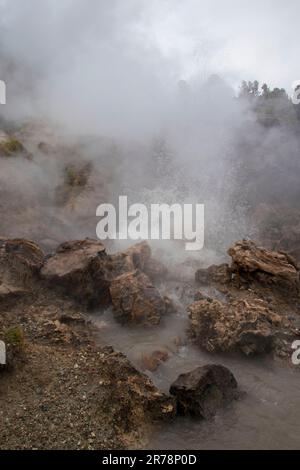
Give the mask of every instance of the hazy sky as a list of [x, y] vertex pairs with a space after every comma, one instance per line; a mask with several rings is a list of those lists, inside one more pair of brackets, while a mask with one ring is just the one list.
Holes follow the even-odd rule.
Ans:
[[[10, 75], [0, 79], [8, 79], [10, 91], [9, 102], [14, 100], [19, 114], [23, 110], [28, 114], [37, 101], [40, 110], [45, 110], [57, 120], [76, 121], [78, 128], [86, 123], [106, 124], [107, 129], [127, 126], [149, 128], [170, 106], [170, 95], [174, 92], [179, 80], [187, 80], [195, 87], [211, 74], [218, 74], [237, 90], [241, 80], [259, 80], [273, 86], [285, 87], [290, 93], [292, 81], [300, 79], [299, 57], [297, 53], [300, 10], [299, 0], [178, 0], [0, 0], [0, 65], [8, 60]], [[35, 96], [29, 94], [28, 89], [34, 90]], [[125, 109], [126, 117], [121, 119]]]
[[[147, 150], [160, 135], [168, 142], [168, 150], [180, 171], [174, 179], [170, 191], [178, 202], [177, 192], [183, 185], [198, 202], [209, 201], [210, 227], [222, 239], [226, 222], [224, 246], [250, 232], [243, 229], [243, 216], [232, 206], [231, 197], [235, 189], [235, 169], [233, 163], [241, 158], [240, 145], [236, 146], [236, 137], [240, 130], [247, 129], [247, 139], [257, 151], [257, 162], [263, 155], [281, 163], [290, 154], [292, 162], [298, 154], [298, 142], [281, 137], [274, 128], [268, 132], [255, 126], [246, 102], [232, 98], [241, 81], [257, 79], [272, 86], [284, 87], [290, 93], [292, 81], [300, 80], [299, 57], [297, 51], [299, 34], [300, 0], [150, 0], [0, 0], [0, 79], [7, 80], [7, 105], [1, 108], [4, 117], [14, 121], [35, 117], [51, 121], [76, 135], [90, 135], [110, 137], [120, 143], [122, 184], [129, 187], [144, 184], [143, 175], [149, 171]], [[219, 74], [231, 87], [218, 80], [204, 81], [212, 74]], [[28, 184], [37, 194], [39, 190], [29, 174]], [[117, 176], [116, 181], [116, 194], [120, 190]], [[181, 80], [186, 80], [188, 84], [177, 84]], [[283, 192], [290, 185], [283, 183]], [[20, 181], [23, 176], [23, 166], [20, 171]], [[157, 196], [157, 187], [151, 194]], [[18, 182], [14, 172], [13, 181]]]
[[300, 6], [299, 0], [254, 0], [250, 2], [245, 0], [206, 0], [164, 1], [159, 0], [151, 2], [150, 13], [145, 13], [139, 28], [143, 29], [149, 43], [154, 42], [162, 53], [180, 64], [181, 73], [185, 76], [201, 73], [216, 72], [226, 76], [234, 83], [239, 82], [242, 78], [257, 79], [276, 85], [281, 85], [288, 88], [293, 80], [299, 79], [300, 75], [298, 56]]
[[293, 80], [300, 79], [299, 60], [297, 50], [299, 35], [300, 4], [299, 0], [203, 0], [66, 0], [0, 0], [1, 16], [2, 20], [1, 42], [9, 47], [15, 55], [23, 55], [23, 59], [28, 62], [38, 62], [46, 67], [45, 61], [59, 59], [61, 48], [65, 46], [64, 52], [70, 52], [72, 45], [79, 50], [91, 40], [90, 48], [97, 47], [97, 43], [112, 41], [120, 47], [131, 47], [134, 55], [134, 48], [138, 47], [146, 55], [151, 52], [153, 62], [161, 62], [162, 69], [167, 66], [172, 73], [180, 78], [189, 78], [198, 74], [205, 76], [210, 73], [219, 73], [235, 84], [244, 78], [254, 79], [288, 87]]

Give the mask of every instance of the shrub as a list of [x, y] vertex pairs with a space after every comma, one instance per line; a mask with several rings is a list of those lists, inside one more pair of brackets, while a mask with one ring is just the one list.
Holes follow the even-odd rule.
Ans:
[[21, 327], [15, 326], [17, 327], [12, 327], [5, 331], [4, 338], [5, 342], [14, 347], [20, 349], [22, 349], [24, 345], [24, 333]]
[[0, 142], [0, 154], [7, 157], [11, 156], [15, 154], [24, 150], [24, 148], [21, 142], [14, 138], [8, 138], [10, 139]]

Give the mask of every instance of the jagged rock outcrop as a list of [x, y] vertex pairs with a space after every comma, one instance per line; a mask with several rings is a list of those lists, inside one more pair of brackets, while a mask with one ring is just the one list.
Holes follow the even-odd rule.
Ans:
[[230, 370], [223, 366], [214, 364], [196, 368], [192, 372], [185, 373], [180, 375], [170, 388], [170, 393], [176, 397], [178, 413], [182, 415], [190, 415], [202, 418], [210, 418], [214, 416], [219, 408], [229, 403], [238, 397], [238, 387], [237, 382]]
[[240, 276], [250, 277], [254, 277], [261, 282], [270, 283], [287, 284], [294, 288], [298, 289], [299, 285], [299, 270], [295, 261], [286, 253], [273, 251], [258, 247], [254, 242], [246, 240], [238, 242], [229, 249], [228, 252], [232, 259], [231, 272]]
[[111, 274], [111, 278], [115, 278], [115, 277], [128, 272], [131, 272], [137, 269], [143, 272], [152, 280], [157, 280], [163, 278], [167, 273], [167, 268], [159, 261], [152, 258], [151, 248], [147, 242], [143, 241], [134, 245], [123, 251], [110, 255], [108, 264]]
[[222, 285], [230, 284], [233, 280], [236, 285], [243, 281], [247, 283], [257, 281], [261, 284], [270, 286], [274, 285], [288, 288], [292, 288], [294, 292], [299, 292], [299, 268], [296, 262], [289, 254], [279, 251], [271, 251], [260, 247], [250, 240], [243, 240], [236, 243], [228, 249], [228, 254], [232, 257], [232, 262], [230, 266], [225, 263], [218, 266], [213, 265], [205, 269], [196, 270], [195, 277], [196, 282], [202, 285], [208, 285], [211, 283]]
[[110, 273], [110, 278], [113, 279], [125, 273], [131, 272], [137, 270], [144, 271], [147, 265], [151, 259], [151, 248], [147, 242], [140, 242], [123, 251], [110, 255], [108, 262], [108, 269]]
[[173, 308], [169, 299], [163, 299], [146, 274], [141, 272], [147, 268], [151, 259], [151, 249], [146, 242], [139, 243], [122, 252], [111, 255], [107, 254], [103, 244], [96, 240], [86, 239], [86, 240], [66, 242], [59, 246], [54, 254], [46, 258], [40, 273], [42, 278], [47, 281], [50, 286], [63, 288], [66, 292], [80, 302], [90, 307], [105, 306], [112, 302], [116, 317], [123, 323], [149, 324], [153, 325], [159, 323], [162, 314]]
[[267, 303], [260, 299], [248, 300], [235, 300], [228, 303], [224, 303], [220, 301], [211, 299], [207, 299], [194, 302], [188, 309], [190, 321], [190, 334], [194, 341], [202, 348], [210, 352], [221, 352], [238, 351], [248, 355], [258, 353], [266, 353], [271, 351], [275, 346], [275, 341], [276, 335], [288, 320], [284, 320], [277, 314], [268, 307]]
[[[144, 243], [140, 243], [131, 247], [127, 250], [112, 255], [108, 255], [102, 242], [90, 239], [86, 239], [63, 243], [57, 249], [55, 253], [47, 258], [41, 272], [42, 277], [48, 280], [53, 284], [62, 285], [68, 288], [72, 286], [75, 287], [75, 296], [82, 300], [85, 296], [94, 297], [92, 291], [101, 289], [101, 284], [105, 279], [105, 286], [108, 287], [111, 281], [122, 274], [134, 271], [137, 269], [143, 269], [145, 263], [151, 256], [151, 250], [148, 244]], [[76, 293], [78, 288], [83, 290], [79, 296]], [[74, 291], [70, 290], [73, 296]]]
[[29, 240], [21, 239], [13, 239], [11, 240], [2, 238], [0, 241], [0, 300], [9, 298], [29, 293], [33, 290], [38, 271], [42, 265], [44, 258], [44, 253], [37, 244]]
[[104, 245], [99, 241], [88, 239], [78, 241], [72, 241], [61, 244], [53, 255], [47, 258], [41, 270], [41, 277], [47, 281], [49, 285], [62, 288], [73, 297], [80, 302], [90, 307], [95, 306], [106, 305], [110, 302], [109, 289], [109, 276], [106, 263], [108, 258]]
[[153, 325], [159, 324], [161, 318], [166, 312], [167, 308], [167, 304], [164, 298], [160, 295], [159, 291], [155, 288], [149, 278], [142, 272], [135, 270], [135, 271], [123, 274], [112, 281], [110, 287], [110, 292], [115, 315], [116, 319], [122, 323], [134, 324]]

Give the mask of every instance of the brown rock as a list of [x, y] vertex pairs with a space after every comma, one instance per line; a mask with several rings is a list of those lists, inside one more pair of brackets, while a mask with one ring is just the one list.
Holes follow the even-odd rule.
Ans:
[[123, 274], [112, 281], [110, 288], [110, 292], [116, 318], [122, 323], [150, 325], [155, 325], [159, 324], [161, 317], [166, 311], [166, 305], [164, 300], [146, 275], [137, 270], [136, 271]]
[[167, 268], [159, 261], [152, 258], [151, 248], [147, 242], [143, 241], [132, 246], [126, 250], [112, 255], [110, 255], [110, 267], [113, 278], [119, 275], [138, 269], [146, 274], [153, 281], [161, 279], [167, 274]]
[[29, 240], [19, 239], [0, 239], [0, 300], [9, 298], [29, 293], [32, 291], [38, 273], [44, 259], [44, 253], [37, 244]]
[[150, 261], [151, 257], [151, 249], [147, 242], [141, 242], [134, 245], [128, 249], [118, 253], [109, 256], [108, 271], [109, 269], [111, 280], [122, 274], [134, 271], [137, 269], [144, 271], [146, 264]]
[[260, 281], [280, 282], [284, 281], [294, 287], [298, 286], [299, 282], [299, 272], [296, 264], [290, 256], [283, 252], [270, 251], [259, 247], [251, 241], [245, 240], [238, 242], [228, 250], [228, 254], [232, 257], [232, 262], [231, 271], [240, 275], [260, 275]]
[[213, 265], [208, 268], [204, 269], [200, 269], [196, 271], [195, 278], [196, 282], [203, 285], [207, 285], [211, 283], [211, 282], [215, 282], [223, 284], [230, 282], [231, 278], [231, 271], [228, 264], [223, 264], [218, 266], [217, 265]]
[[111, 255], [107, 254], [103, 245], [100, 241], [87, 239], [80, 241], [73, 241], [64, 243], [58, 247], [54, 255], [47, 257], [41, 271], [42, 278], [46, 280], [50, 286], [63, 288], [65, 292], [88, 307], [106, 306], [112, 302], [116, 312], [116, 316], [124, 323], [144, 323], [155, 324], [159, 323], [161, 314], [174, 309], [171, 301], [166, 298], [162, 298], [149, 279], [142, 271], [151, 258], [151, 249], [146, 242], [139, 243], [122, 252]]
[[188, 308], [190, 323], [190, 333], [195, 342], [201, 347], [210, 352], [216, 352], [239, 351], [247, 355], [252, 354], [269, 352], [274, 348], [276, 334], [282, 322], [281, 317], [271, 310], [263, 300], [255, 299], [250, 301], [238, 300], [226, 304], [216, 300], [203, 300], [195, 302]]
[[96, 240], [86, 239], [86, 240], [66, 242], [59, 246], [54, 255], [48, 257], [45, 262], [41, 270], [41, 276], [51, 285], [56, 287], [60, 286], [69, 294], [79, 301], [90, 307], [101, 305], [106, 305], [109, 301], [109, 283], [106, 263], [108, 260], [108, 256], [102, 243]]

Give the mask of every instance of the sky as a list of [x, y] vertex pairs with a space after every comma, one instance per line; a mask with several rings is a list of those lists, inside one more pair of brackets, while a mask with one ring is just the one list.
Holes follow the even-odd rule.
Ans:
[[149, 44], [154, 43], [160, 51], [166, 58], [178, 63], [183, 79], [199, 74], [218, 73], [227, 78], [233, 84], [239, 83], [241, 79], [257, 79], [261, 82], [265, 81], [274, 86], [283, 86], [288, 89], [293, 81], [300, 73], [298, 62], [298, 50], [300, 3], [296, 0], [254, 0], [250, 2], [243, 0], [208, 0], [164, 1], [158, 0], [151, 3], [151, 7], [143, 15], [140, 28]]
[[299, 0], [254, 0], [250, 2], [243, 0], [161, 0], [146, 1], [142, 0], [59, 0], [0, 0], [2, 22], [8, 30], [2, 30], [15, 53], [24, 53], [24, 60], [43, 62], [42, 49], [46, 48], [45, 59], [49, 53], [59, 56], [60, 52], [56, 48], [64, 45], [69, 48], [71, 42], [75, 45], [94, 36], [95, 48], [97, 42], [123, 36], [134, 48], [134, 42], [146, 51], [155, 50], [162, 60], [173, 66], [173, 71], [183, 78], [189, 78], [197, 74], [219, 73], [225, 76], [234, 83], [249, 78], [289, 87], [291, 82], [300, 78], [297, 53], [300, 7]]
[[[9, 85], [14, 85], [12, 94], [18, 97], [18, 108], [26, 111], [36, 100], [39, 106], [57, 115], [74, 105], [74, 101], [80, 102], [80, 113], [85, 121], [87, 112], [91, 121], [96, 116], [100, 107], [106, 111], [106, 121], [115, 120], [116, 113], [132, 107], [134, 115], [149, 115], [150, 121], [158, 102], [168, 106], [168, 95], [181, 79], [194, 83], [205, 80], [212, 74], [218, 74], [237, 91], [242, 80], [258, 80], [261, 84], [266, 82], [271, 86], [285, 87], [290, 94], [292, 82], [300, 79], [299, 61], [297, 52], [300, 11], [299, 0], [192, 0], [50, 0], [0, 0], [0, 75], [0, 79], [6, 79], [4, 68], [4, 58], [10, 65]], [[30, 103], [20, 99], [20, 94], [27, 95], [31, 90]], [[113, 100], [117, 103], [118, 109], [111, 106]], [[57, 103], [63, 103], [59, 111]]]

